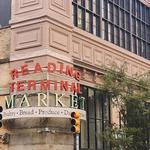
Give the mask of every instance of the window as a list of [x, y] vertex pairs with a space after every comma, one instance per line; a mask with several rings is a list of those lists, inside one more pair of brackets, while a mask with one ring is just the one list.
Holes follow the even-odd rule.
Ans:
[[81, 126], [80, 143], [80, 148], [83, 149], [90, 149], [94, 150], [101, 149], [109, 150], [109, 148], [110, 148], [108, 144], [104, 143], [101, 137], [103, 131], [109, 126], [110, 120], [110, 112], [109, 99], [107, 95], [98, 90], [91, 88], [83, 86], [82, 89], [82, 94], [85, 98], [86, 100], [85, 104], [87, 115], [87, 121], [85, 121], [81, 122]]
[[116, 5], [114, 8], [114, 24], [119, 25], [119, 18], [118, 20], [119, 16], [119, 9]]
[[102, 0], [102, 16], [103, 18], [107, 18], [107, 1], [106, 0]]
[[125, 0], [125, 6], [124, 6], [127, 11], [131, 10], [130, 9], [130, 0]]
[[146, 47], [146, 58], [150, 60], [150, 44], [147, 44]]
[[96, 13], [97, 12], [96, 9], [96, 0], [93, 0], [93, 12]]
[[141, 52], [141, 40], [137, 38], [137, 50], [139, 56], [140, 54], [140, 57], [142, 53]]
[[[73, 3], [74, 10], [73, 13], [74, 21], [73, 19], [74, 25], [95, 35], [101, 37], [101, 38], [117, 45], [133, 52], [136, 54], [141, 56], [147, 59], [149, 59], [149, 55], [150, 35], [150, 8], [145, 5], [138, 0], [84, 0], [74, 0]], [[76, 12], [77, 11], [76, 15], [74, 12]], [[131, 44], [134, 43], [134, 45]], [[141, 44], [144, 43], [143, 45]]]
[[113, 26], [110, 22], [110, 24], [108, 24], [108, 40], [111, 42], [113, 42], [113, 36], [114, 38], [113, 33]]
[[91, 22], [90, 24], [91, 20], [90, 17], [90, 13], [86, 12], [86, 31], [90, 32], [90, 28]]
[[0, 27], [8, 26], [9, 25], [9, 21], [11, 16], [11, 0], [0, 0]]
[[126, 40], [125, 44], [125, 48], [128, 50], [130, 50], [130, 33], [126, 32], [125, 35], [125, 42]]
[[112, 3], [108, 3], [108, 20], [112, 22], [113, 22], [113, 7]]
[[88, 32], [92, 33], [97, 36], [100, 36], [100, 9], [99, 11], [100, 5], [99, 0], [92, 0], [94, 1], [88, 0], [76, 0], [74, 1], [73, 2], [73, 9], [77, 9], [77, 18], [74, 13], [74, 16], [73, 14], [74, 19], [73, 21], [75, 26], [76, 26], [82, 29], [87, 31]]
[[85, 3], [85, 5], [86, 9], [90, 10], [91, 6], [90, 8], [90, 0], [86, 0]]
[[124, 0], [120, 0], [120, 5], [123, 9], [124, 7]]
[[78, 21], [77, 19], [78, 25], [79, 28], [83, 28], [83, 10], [80, 8], [78, 8], [78, 19], [77, 17]]
[[136, 12], [137, 19], [138, 17], [139, 19], [141, 14], [140, 9], [140, 2], [137, 1]]
[[125, 26], [126, 30], [130, 31], [130, 18], [129, 13], [125, 13]]
[[142, 12], [141, 10], [142, 16], [142, 20], [145, 21], [145, 7], [142, 3]]
[[137, 53], [137, 48], [136, 45], [137, 47], [136, 41], [136, 37], [134, 36], [132, 36], [132, 50], [136, 55]]
[[146, 44], [143, 40], [141, 43], [141, 53], [143, 57], [146, 57]]
[[120, 27], [123, 28], [124, 28], [124, 11], [122, 10], [120, 10], [120, 14], [119, 18], [120, 22]]
[[104, 21], [103, 19], [102, 24], [102, 38], [106, 40], [108, 39], [108, 31], [107, 28], [108, 30], [108, 25], [107, 21]]
[[120, 30], [120, 46], [124, 48], [125, 46], [125, 37], [124, 30]]
[[132, 0], [132, 13], [135, 17], [136, 13], [136, 2], [135, 1], [137, 0]]
[[133, 16], [132, 21], [132, 32], [135, 36], [136, 32], [136, 20]]
[[96, 35], [97, 31], [97, 19], [94, 15], [93, 20], [93, 34]]
[[136, 30], [137, 36], [139, 36], [140, 38], [141, 34], [141, 24], [139, 20], [137, 20], [136, 25], [137, 32]]
[[114, 43], [118, 45], [119, 45], [119, 28], [118, 27], [114, 27]]

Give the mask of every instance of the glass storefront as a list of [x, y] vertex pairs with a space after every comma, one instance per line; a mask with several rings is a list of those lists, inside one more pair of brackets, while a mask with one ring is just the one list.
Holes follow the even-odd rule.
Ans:
[[85, 109], [87, 113], [87, 122], [83, 121], [81, 124], [80, 144], [80, 148], [83, 150], [86, 149], [97, 150], [102, 150], [106, 149], [109, 150], [109, 148], [110, 146], [103, 141], [102, 134], [110, 124], [110, 106], [109, 99], [107, 95], [101, 91], [96, 89], [84, 86], [83, 86], [81, 90], [82, 90], [82, 94], [85, 98]]

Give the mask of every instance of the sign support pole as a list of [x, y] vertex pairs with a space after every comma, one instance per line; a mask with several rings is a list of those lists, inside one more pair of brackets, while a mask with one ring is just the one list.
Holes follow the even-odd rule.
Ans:
[[79, 150], [79, 134], [75, 134], [74, 137], [74, 150]]

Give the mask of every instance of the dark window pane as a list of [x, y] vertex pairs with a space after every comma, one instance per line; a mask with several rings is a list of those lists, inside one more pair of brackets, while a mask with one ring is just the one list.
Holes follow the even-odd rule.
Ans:
[[120, 0], [120, 5], [123, 9], [124, 7], [124, 0]]
[[101, 95], [100, 91], [96, 91], [95, 97], [96, 95], [95, 99], [96, 97], [96, 118], [98, 119], [102, 119], [102, 93]]
[[132, 50], [136, 55], [137, 53], [136, 40], [136, 39], [133, 35], [132, 40]]
[[81, 121], [81, 132], [80, 136], [81, 140], [81, 148], [88, 148], [88, 136], [87, 132], [88, 134], [87, 129], [87, 121]]
[[118, 27], [114, 27], [114, 43], [118, 45], [119, 45], [119, 28]]
[[132, 33], [135, 34], [136, 34], [136, 21], [135, 17], [132, 17]]
[[96, 123], [96, 130], [97, 128], [96, 132], [97, 142], [97, 147], [98, 149], [102, 149], [103, 147], [102, 134], [102, 120], [97, 120]]
[[108, 39], [108, 31], [107, 28], [108, 30], [108, 25], [107, 21], [103, 21], [102, 24], [102, 38], [106, 40]]
[[94, 90], [89, 88], [88, 93], [88, 104], [89, 114], [89, 118], [95, 118], [95, 108], [94, 110], [95, 105], [94, 92]]
[[120, 30], [120, 46], [124, 48], [125, 46], [125, 35], [124, 30]]
[[146, 58], [146, 44], [143, 40], [141, 43], [141, 48], [142, 56]]
[[113, 20], [113, 7], [112, 3], [108, 3], [108, 20], [112, 22]]
[[116, 5], [114, 8], [114, 23], [117, 25], [119, 25], [119, 9]]
[[93, 17], [93, 34], [98, 36], [98, 35], [100, 28], [99, 27], [100, 25], [98, 21], [98, 17], [94, 16]]
[[150, 41], [150, 26], [146, 26], [146, 39], [149, 43]]
[[122, 10], [120, 10], [120, 27], [124, 28], [124, 11]]
[[96, 142], [95, 137], [95, 120], [93, 119], [89, 119], [89, 148], [91, 149], [95, 149], [95, 140]]
[[103, 18], [107, 18], [107, 1], [106, 0], [102, 0], [102, 16]]
[[72, 9], [73, 13], [72, 11], [73, 15], [72, 13], [73, 17], [73, 22], [76, 27], [77, 25], [77, 5], [74, 4], [73, 7], [73, 11]]
[[130, 50], [130, 35], [127, 31], [125, 34], [125, 48], [128, 50]]
[[119, 4], [119, 0], [114, 0], [114, 3]]
[[130, 0], [125, 0], [125, 6], [124, 6], [126, 10], [128, 10], [129, 12], [130, 6]]
[[132, 0], [132, 13], [135, 17], [136, 13], [136, 1], [134, 0]]
[[113, 25], [112, 24], [108, 24], [108, 40], [111, 42], [113, 42]]
[[141, 31], [142, 37], [142, 39], [145, 39], [146, 35], [145, 29], [145, 25], [146, 24], [142, 23]]
[[79, 28], [83, 28], [83, 10], [80, 8], [78, 8], [78, 18], [77, 23], [78, 21], [78, 26]]
[[142, 12], [141, 10], [142, 16], [142, 20], [145, 21], [145, 7], [146, 6], [142, 5]]
[[141, 11], [140, 10], [140, 2], [137, 1], [136, 14], [138, 19], [139, 18], [140, 18]]
[[86, 22], [85, 21], [86, 31], [90, 32], [91, 22], [91, 20], [90, 13], [86, 12], [86, 18], [85, 20]]
[[137, 20], [136, 25], [136, 29], [137, 31], [136, 32], [139, 37], [141, 36], [141, 24], [139, 20]]
[[130, 18], [129, 13], [125, 13], [125, 26], [126, 30], [128, 30], [129, 32], [130, 28]]
[[150, 60], [150, 44], [147, 44], [146, 49], [146, 58]]
[[1, 26], [5, 26], [9, 25], [9, 21], [11, 16], [11, 0], [0, 0], [0, 28]]
[[137, 39], [137, 47], [138, 55], [142, 56], [140, 55], [142, 55], [141, 50], [141, 40], [139, 39]]

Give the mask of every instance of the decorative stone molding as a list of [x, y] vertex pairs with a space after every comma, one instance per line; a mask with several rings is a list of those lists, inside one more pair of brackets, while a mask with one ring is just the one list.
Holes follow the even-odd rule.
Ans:
[[43, 2], [45, 1], [41, 0], [14, 0], [14, 4], [13, 2], [14, 6], [14, 11], [12, 12], [16, 15], [17, 15], [31, 11], [33, 11], [38, 10], [43, 8]]
[[70, 3], [68, 3], [68, 0], [50, 0], [49, 3], [49, 9], [53, 10], [61, 14], [62, 15], [67, 16], [65, 17], [70, 17]]
[[71, 37], [69, 32], [64, 29], [61, 28], [54, 25], [50, 25], [49, 32], [49, 38], [50, 36], [49, 41], [49, 46], [56, 47], [54, 48], [60, 49], [60, 50], [68, 53], [70, 50], [70, 45], [71, 45], [70, 41]]
[[150, 0], [140, 0], [140, 1], [149, 7], [150, 7]]
[[126, 67], [126, 71], [128, 75], [138, 75], [147, 71], [150, 70], [150, 62], [147, 60], [141, 57], [136, 55], [131, 52], [125, 50], [109, 42], [102, 40], [102, 39], [95, 36], [79, 29], [75, 28], [73, 33], [72, 40], [72, 50], [73, 60], [77, 60], [80, 64], [81, 66], [83, 62], [83, 67], [86, 63], [87, 64], [92, 67], [91, 68], [99, 70], [105, 68], [103, 67], [110, 68], [111, 68], [115, 66], [118, 67], [122, 67], [122, 66]]
[[18, 24], [19, 26], [20, 22], [22, 22], [32, 20], [32, 21], [41, 18], [39, 19], [43, 20], [43, 18], [50, 18], [58, 22], [62, 22], [61, 23], [72, 27], [72, 21], [71, 23], [72, 17], [71, 11], [72, 5], [72, 1], [68, 0], [13, 0], [12, 3], [12, 13], [11, 20], [12, 26]]
[[42, 36], [43, 32], [41, 24], [34, 24], [32, 25], [16, 29], [13, 30], [12, 35], [12, 50], [19, 50], [21, 49], [34, 47], [41, 46], [42, 44]]

